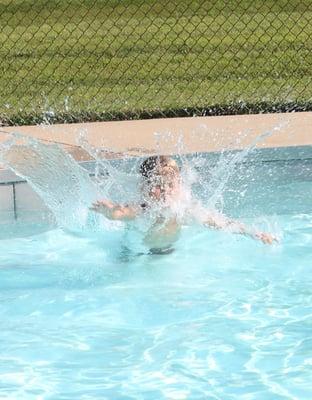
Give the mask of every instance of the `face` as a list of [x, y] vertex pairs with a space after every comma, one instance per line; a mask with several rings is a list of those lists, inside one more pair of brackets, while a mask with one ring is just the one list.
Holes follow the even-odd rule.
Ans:
[[169, 166], [165, 167], [162, 167], [158, 169], [148, 178], [144, 180], [144, 186], [143, 184], [144, 191], [151, 200], [158, 201], [162, 201], [167, 200], [178, 192], [180, 183], [179, 175], [176, 170], [175, 170]]

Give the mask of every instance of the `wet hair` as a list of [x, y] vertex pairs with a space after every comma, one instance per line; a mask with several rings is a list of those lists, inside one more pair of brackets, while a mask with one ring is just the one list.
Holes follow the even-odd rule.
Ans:
[[177, 173], [179, 170], [178, 166], [176, 163], [173, 159], [167, 156], [150, 156], [152, 157], [148, 157], [140, 166], [140, 170], [139, 168], [140, 173], [143, 177], [148, 178], [153, 174], [158, 167], [170, 167], [174, 169]]

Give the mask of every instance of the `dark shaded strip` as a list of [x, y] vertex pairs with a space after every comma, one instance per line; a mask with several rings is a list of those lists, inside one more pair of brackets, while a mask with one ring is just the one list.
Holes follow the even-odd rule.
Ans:
[[12, 186], [13, 195], [13, 199], [14, 215], [14, 219], [17, 220], [17, 209], [16, 198], [16, 194], [15, 183], [13, 183]]

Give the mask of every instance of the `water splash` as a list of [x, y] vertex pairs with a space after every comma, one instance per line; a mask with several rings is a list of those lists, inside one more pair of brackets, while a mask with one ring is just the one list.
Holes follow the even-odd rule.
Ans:
[[84, 228], [88, 219], [88, 206], [97, 198], [101, 195], [99, 189], [90, 178], [88, 172], [81, 167], [75, 160], [58, 145], [54, 144], [46, 144], [39, 140], [27, 137], [18, 133], [8, 134], [8, 140], [1, 145], [0, 158], [1, 163], [26, 180], [34, 190], [42, 199], [46, 206], [52, 211], [58, 225], [62, 227], [71, 228], [75, 227]]
[[[246, 172], [250, 175], [255, 171], [250, 164], [247, 172], [244, 168], [244, 164], [254, 153], [257, 147], [257, 144], [264, 142], [265, 139], [281, 131], [285, 124], [286, 123], [282, 123], [270, 130], [260, 134], [246, 147], [241, 150], [230, 151], [230, 149], [226, 148], [221, 151], [218, 159], [214, 166], [210, 170], [210, 174], [209, 181], [201, 185], [204, 189], [207, 205], [211, 208], [217, 208], [222, 211], [224, 208], [224, 193], [230, 182], [234, 186]], [[230, 144], [230, 147], [238, 148], [242, 140], [247, 138], [250, 132], [248, 131], [241, 131], [235, 140], [235, 142]], [[236, 193], [238, 197], [243, 196], [247, 189], [246, 182], [244, 185], [240, 184], [236, 184]]]
[[[31, 186], [53, 213], [57, 223], [61, 227], [74, 230], [99, 229], [99, 225], [108, 227], [116, 224], [107, 221], [91, 212], [89, 208], [93, 201], [103, 198], [107, 198], [123, 203], [138, 202], [140, 197], [138, 167], [143, 158], [130, 158], [125, 155], [122, 160], [109, 160], [105, 157], [112, 150], [108, 148], [95, 148], [88, 141], [88, 134], [87, 130], [81, 130], [78, 136], [77, 143], [88, 155], [92, 161], [92, 174], [80, 165], [63, 148], [56, 144], [47, 144], [39, 140], [28, 137], [18, 133], [1, 132], [6, 135], [6, 142], [0, 146], [0, 161], [17, 174], [28, 181]], [[243, 165], [251, 156], [259, 143], [271, 135], [280, 132], [285, 122], [272, 129], [257, 136], [255, 140], [242, 150], [230, 151], [229, 147], [213, 157], [212, 161], [204, 155], [198, 154], [189, 155], [185, 154], [185, 139], [182, 131], [175, 135], [168, 131], [155, 133], [155, 137], [157, 153], [163, 154], [168, 144], [173, 150], [176, 158], [181, 167], [181, 173], [184, 187], [190, 192], [197, 193], [206, 207], [223, 211], [225, 207], [225, 194], [232, 186], [237, 204], [244, 197], [251, 179], [246, 179], [246, 170]], [[207, 135], [208, 130], [206, 126], [200, 124], [198, 129], [193, 131], [194, 140], [199, 140]], [[230, 147], [238, 148], [241, 142], [248, 137], [249, 131], [242, 131]], [[218, 133], [211, 135], [211, 140], [218, 141]], [[249, 167], [248, 173], [251, 177], [253, 171]], [[245, 180], [242, 184], [242, 176]]]
[[[138, 190], [137, 190], [139, 182], [137, 171], [137, 161], [125, 155], [122, 162], [109, 160], [107, 157], [109, 154], [114, 153], [114, 150], [107, 147], [95, 147], [90, 144], [88, 140], [88, 133], [86, 129], [80, 130], [76, 141], [77, 145], [87, 153], [93, 161], [94, 165], [94, 180], [97, 185], [105, 196], [115, 201], [128, 202], [133, 202], [138, 201]], [[121, 164], [126, 164], [126, 168]]]

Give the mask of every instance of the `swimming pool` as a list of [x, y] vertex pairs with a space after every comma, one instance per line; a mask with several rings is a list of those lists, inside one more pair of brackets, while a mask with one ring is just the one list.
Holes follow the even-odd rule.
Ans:
[[[217, 203], [228, 214], [281, 234], [281, 244], [272, 247], [241, 237], [196, 226], [184, 227], [174, 253], [165, 256], [138, 254], [123, 226], [107, 226], [101, 230], [81, 233], [55, 227], [33, 236], [33, 226], [24, 226], [24, 237], [3, 238], [0, 242], [0, 399], [43, 399], [258, 399], [311, 399], [312, 357], [312, 275], [311, 271], [312, 249], [312, 158], [300, 159], [288, 157], [288, 160], [254, 160], [236, 165], [238, 173], [231, 176], [220, 189], [222, 204]], [[205, 200], [209, 193], [204, 190], [216, 176], [213, 164], [203, 155], [194, 155], [191, 162], [198, 174], [194, 180], [194, 191]]]

